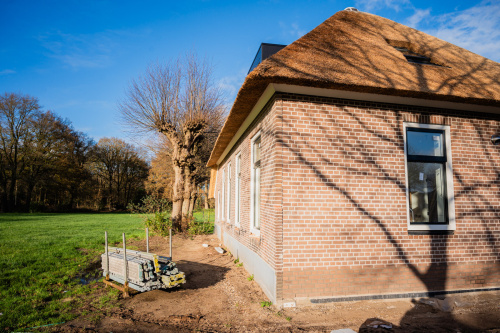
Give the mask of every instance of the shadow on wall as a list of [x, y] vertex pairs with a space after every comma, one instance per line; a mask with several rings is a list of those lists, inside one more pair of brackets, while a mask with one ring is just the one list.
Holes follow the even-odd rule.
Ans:
[[[333, 167], [341, 169], [347, 174], [369, 177], [391, 185], [406, 197], [406, 193], [404, 172], [394, 170], [386, 166], [392, 164], [377, 158], [377, 154], [369, 154], [374, 146], [367, 147], [366, 141], [361, 140], [358, 133], [338, 126], [334, 117], [329, 116], [325, 109], [321, 118], [310, 117], [306, 122], [312, 124], [324, 134], [329, 144], [342, 154], [340, 161], [324, 154], [303, 132], [297, 131], [291, 135], [299, 138], [299, 141], [284, 140], [278, 136], [278, 141], [284, 149], [292, 153], [303, 168], [308, 168], [320, 182], [341, 195], [355, 209], [366, 218], [370, 219], [382, 232], [397, 254], [397, 261], [404, 264], [428, 291], [445, 290], [448, 279], [449, 263], [449, 242], [458, 236], [463, 237], [472, 246], [464, 250], [473, 256], [477, 256], [475, 245], [480, 242], [485, 244], [483, 252], [493, 253], [494, 258], [490, 257], [490, 261], [500, 260], [498, 230], [492, 230], [486, 221], [500, 220], [500, 213], [497, 202], [492, 202], [492, 196], [487, 196], [486, 192], [495, 193], [497, 200], [500, 192], [500, 175], [498, 150], [489, 146], [490, 129], [494, 131], [500, 119], [499, 115], [487, 115], [491, 119], [495, 119], [495, 123], [489, 123], [478, 115], [476, 119], [470, 119], [466, 125], [456, 125], [452, 132], [452, 141], [460, 142], [459, 126], [471, 126], [465, 130], [477, 140], [477, 148], [487, 153], [481, 157], [482, 170], [488, 170], [487, 176], [464, 174], [466, 169], [455, 165], [454, 174], [455, 200], [463, 198], [470, 201], [470, 207], [457, 209], [457, 221], [471, 220], [483, 228], [472, 235], [463, 233], [458, 225], [457, 230], [458, 235], [437, 235], [419, 236], [429, 240], [429, 255], [424, 258], [430, 265], [423, 271], [399, 237], [389, 228], [390, 222], [379, 216], [377, 211], [358, 199], [342, 182], [325, 172], [326, 168]], [[360, 128], [378, 143], [384, 144], [388, 150], [399, 150], [404, 157], [403, 125], [405, 112], [385, 109], [381, 104], [382, 111], [369, 109], [363, 111], [371, 118], [384, 125], [383, 130], [365, 122], [366, 117], [356, 114], [356, 108], [344, 107], [343, 114], [354, 127]], [[406, 80], [418, 81], [422, 91], [452, 93], [457, 84], [466, 83], [478, 91], [488, 91], [484, 82], [480, 82], [473, 74], [483, 67], [486, 63], [470, 64], [470, 73], [444, 80], [438, 88], [427, 86], [428, 81], [420, 65], [415, 65], [416, 69], [411, 78], [399, 77], [399, 82]], [[367, 54], [359, 64], [359, 71], [351, 75], [367, 76], [372, 80], [383, 80], [389, 83], [393, 80], [371, 62]], [[417, 122], [429, 123], [431, 114], [426, 111], [417, 115]], [[363, 54], [364, 50], [357, 45], [364, 45], [353, 40], [350, 46], [356, 54]], [[292, 72], [300, 72], [300, 68], [311, 67], [310, 63], [303, 66], [299, 64], [286, 69]], [[342, 54], [335, 54], [338, 58], [343, 59], [348, 67], [352, 65], [351, 59]], [[294, 129], [293, 121], [281, 119], [284, 128]], [[316, 46], [304, 44], [303, 48], [317, 48], [315, 52], [326, 52]], [[339, 128], [338, 134], [331, 134], [331, 125]], [[428, 49], [430, 55], [440, 50]], [[273, 59], [278, 66], [288, 66]], [[301, 75], [314, 76], [313, 74], [302, 72]], [[452, 147], [456, 156], [458, 147]], [[480, 164], [475, 163], [476, 174]], [[328, 64], [315, 64], [317, 68]], [[466, 117], [465, 112], [461, 115], [453, 117]], [[499, 78], [489, 78], [497, 82]], [[389, 59], [395, 55], [387, 54]], [[444, 122], [446, 114], [441, 116]], [[407, 315], [412, 316], [412, 309]]]

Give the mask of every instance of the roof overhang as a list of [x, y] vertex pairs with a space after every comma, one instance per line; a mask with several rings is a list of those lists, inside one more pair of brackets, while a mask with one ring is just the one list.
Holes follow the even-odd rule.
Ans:
[[409, 97], [358, 92], [352, 91], [311, 87], [276, 83], [270, 83], [266, 88], [250, 112], [229, 142], [220, 156], [211, 156], [208, 166], [220, 165], [227, 155], [231, 150], [247, 129], [253, 122], [269, 101], [277, 92], [287, 93], [310, 96], [337, 98], [361, 101], [395, 104], [435, 108], [485, 113], [500, 114], [500, 107], [493, 106], [464, 103]]

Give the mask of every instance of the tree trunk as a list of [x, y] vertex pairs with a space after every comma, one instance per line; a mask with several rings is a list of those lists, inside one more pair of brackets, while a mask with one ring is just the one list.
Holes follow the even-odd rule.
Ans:
[[184, 188], [182, 210], [182, 229], [183, 231], [188, 229], [190, 216], [189, 212], [192, 189], [192, 182], [191, 171], [189, 167], [189, 165], [186, 165], [184, 169]]
[[34, 184], [28, 184], [26, 196], [26, 209], [25, 207], [26, 212], [30, 212], [30, 208], [32, 196], [33, 191], [34, 187]]
[[174, 174], [172, 202], [172, 211], [171, 216], [172, 224], [173, 228], [179, 231], [182, 231], [182, 217], [183, 195], [183, 172], [182, 168], [178, 163], [178, 161], [174, 161], [173, 166]]
[[209, 203], [208, 199], [209, 193], [209, 186], [207, 181], [205, 181], [204, 202], [204, 207], [206, 210], [209, 209]]
[[17, 165], [12, 171], [11, 178], [10, 176], [10, 181], [8, 193], [8, 212], [13, 212], [15, 208], [15, 190], [17, 182], [17, 178], [16, 173]]
[[193, 217], [193, 213], [195, 204], [197, 197], [196, 193], [193, 193], [191, 196], [189, 207], [189, 217], [191, 218]]

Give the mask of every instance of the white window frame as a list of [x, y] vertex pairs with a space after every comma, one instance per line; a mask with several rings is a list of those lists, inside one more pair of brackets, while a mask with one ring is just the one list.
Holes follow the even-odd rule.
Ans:
[[225, 167], [222, 171], [222, 176], [221, 180], [222, 184], [222, 189], [221, 214], [221, 220], [224, 221], [225, 219], [225, 199], [226, 201], [225, 194]]
[[[255, 211], [254, 213], [255, 207], [255, 173], [253, 163], [254, 165], [254, 145], [256, 140], [261, 139], [261, 162], [262, 160], [262, 143], [261, 130], [255, 134], [251, 140], [250, 153], [251, 151], [250, 158], [251, 183], [250, 200], [250, 232], [256, 236], [260, 236], [260, 230], [261, 224], [258, 229], [255, 226]], [[261, 216], [259, 216], [260, 222], [262, 221]], [[262, 173], [262, 167], [261, 170]]]
[[235, 160], [235, 202], [234, 221], [236, 226], [240, 228], [240, 215], [241, 211], [240, 204], [241, 198], [240, 200], [241, 188], [240, 190], [241, 182], [241, 152], [240, 152], [236, 155]]
[[[450, 126], [444, 125], [425, 124], [404, 122], [403, 124], [404, 138], [404, 148], [405, 164], [406, 196], [407, 218], [407, 223], [408, 231], [422, 231], [426, 232], [439, 231], [452, 231], [456, 230], [455, 207], [455, 200], [453, 184], [452, 154], [451, 151], [451, 137]], [[407, 145], [407, 128], [433, 129], [436, 130], [444, 130], [445, 138], [446, 164], [445, 162], [446, 178], [447, 201], [448, 207], [448, 224], [411, 224], [410, 199], [410, 195], [408, 174]]]
[[231, 199], [231, 174], [232, 170], [231, 166], [231, 162], [229, 162], [227, 168], [227, 192], [226, 213], [226, 218], [228, 223], [230, 223], [231, 219], [230, 219]]
[[218, 190], [217, 211], [217, 220], [220, 221], [221, 219], [221, 192], [222, 191]]

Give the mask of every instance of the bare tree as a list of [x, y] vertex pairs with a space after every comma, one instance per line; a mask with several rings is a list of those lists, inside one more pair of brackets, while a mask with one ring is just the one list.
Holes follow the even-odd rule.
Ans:
[[117, 138], [101, 138], [94, 148], [92, 168], [95, 174], [99, 178], [100, 188], [106, 196], [106, 204], [110, 210], [117, 207], [124, 208], [132, 200], [133, 194], [143, 187], [143, 183], [146, 179], [149, 168], [146, 162], [142, 157], [137, 148]]
[[18, 181], [25, 168], [26, 158], [25, 149], [32, 140], [31, 122], [32, 118], [40, 112], [40, 107], [37, 99], [28, 95], [23, 95], [12, 93], [5, 93], [0, 98], [0, 175], [2, 191], [2, 206], [5, 211], [10, 211], [14, 210], [17, 203], [16, 201]]
[[171, 149], [169, 151], [173, 169], [173, 195], [172, 222], [175, 228], [184, 231], [187, 227], [187, 218], [182, 218], [190, 214], [190, 203], [193, 195], [195, 183], [193, 177], [196, 167], [195, 163], [196, 155], [204, 138], [205, 133], [219, 131], [223, 122], [225, 113], [221, 91], [212, 81], [212, 69], [207, 61], [201, 61], [192, 53], [171, 63], [150, 65], [144, 76], [132, 81], [126, 94], [125, 100], [118, 105], [126, 123], [139, 130], [163, 133], [167, 139]]

